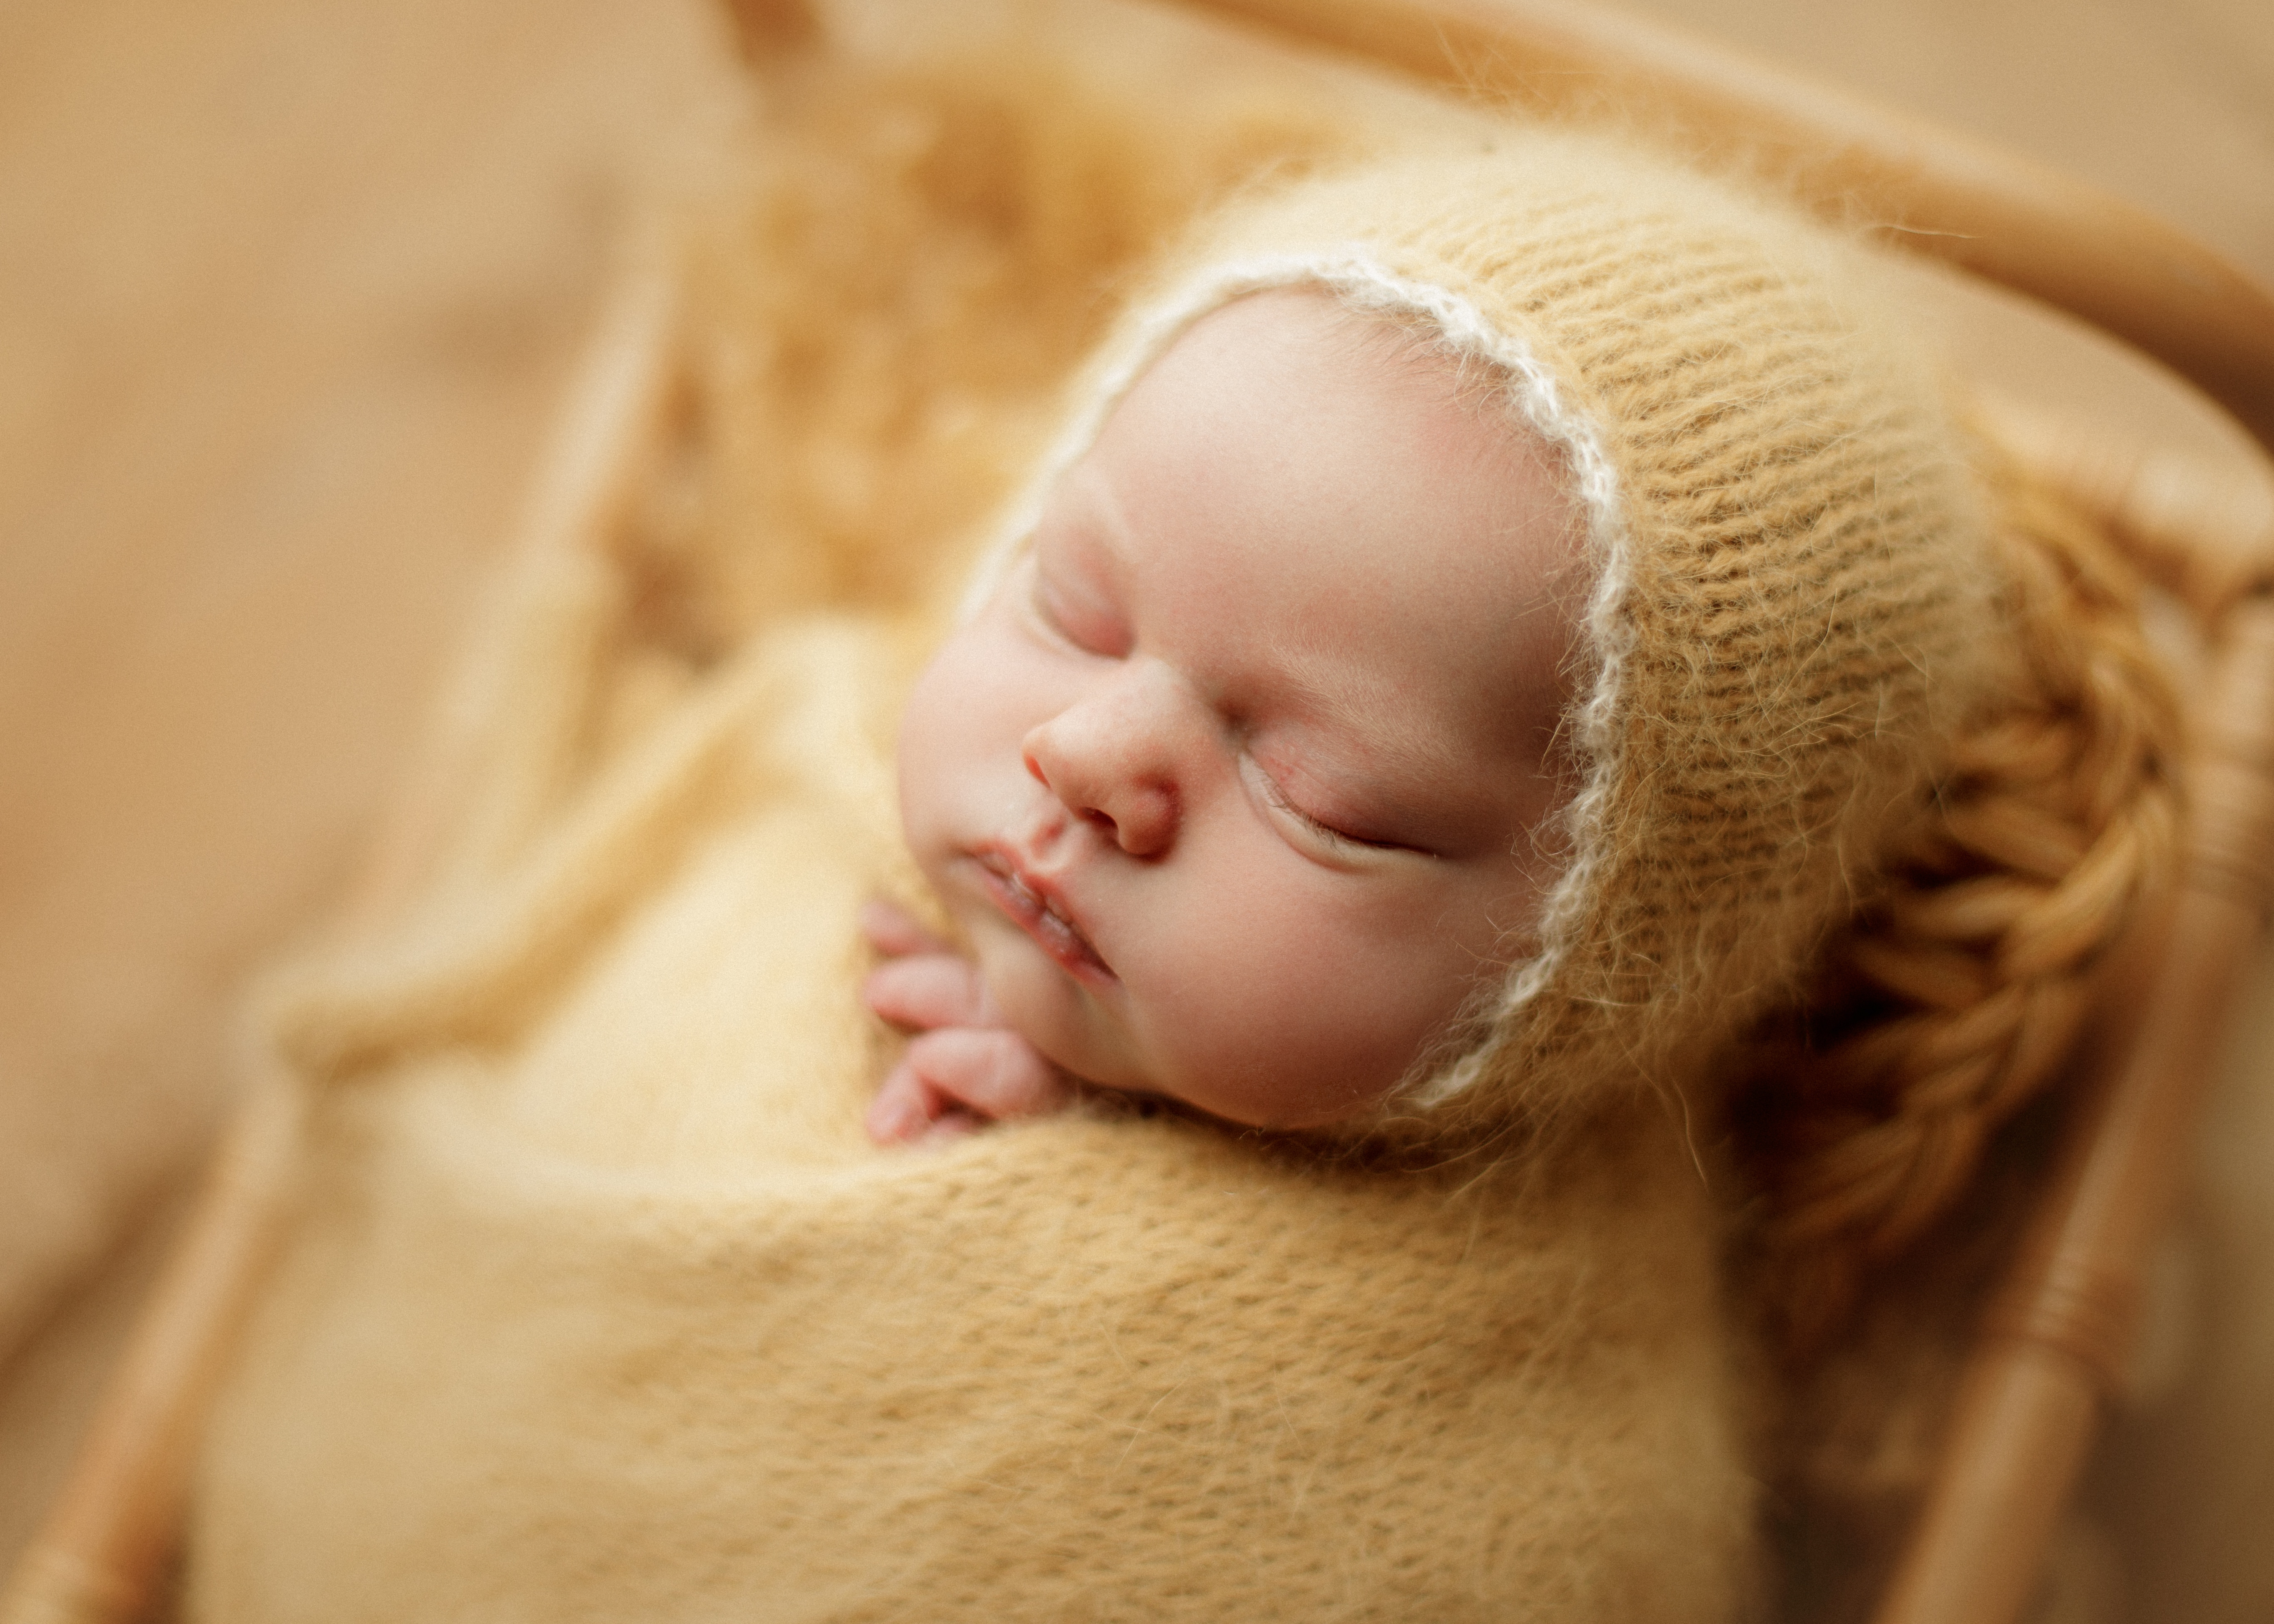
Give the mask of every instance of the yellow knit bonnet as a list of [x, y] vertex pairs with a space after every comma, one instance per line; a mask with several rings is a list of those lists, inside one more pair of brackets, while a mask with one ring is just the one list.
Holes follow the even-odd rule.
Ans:
[[[1618, 1079], [1683, 1086], [1719, 1041], [1789, 990], [1826, 928], [1852, 910], [1892, 824], [1912, 814], [1944, 744], [1993, 675], [1997, 640], [1985, 507], [1934, 372], [1883, 304], [1867, 254], [1773, 202], [1597, 137], [1513, 132], [1486, 148], [1412, 154], [1247, 200], [1203, 231], [1108, 346], [1035, 492], [1081, 454], [1133, 379], [1193, 321], [1233, 298], [1274, 287], [1322, 286], [1352, 309], [1436, 328], [1443, 350], [1496, 368], [1509, 406], [1560, 452], [1585, 527], [1586, 602], [1567, 738], [1579, 768], [1558, 846], [1568, 854], [1538, 931], [1447, 1053], [1392, 1109], [1498, 1119], [1562, 1108]], [[1005, 557], [1024, 543], [1032, 506], [1013, 515]]]

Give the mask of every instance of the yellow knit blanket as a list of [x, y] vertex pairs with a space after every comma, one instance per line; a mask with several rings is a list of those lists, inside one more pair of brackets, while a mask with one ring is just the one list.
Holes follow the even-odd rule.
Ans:
[[1081, 1115], [990, 1130], [942, 1151], [871, 1148], [857, 1125], [886, 1042], [857, 1007], [856, 904], [900, 883], [882, 748], [907, 660], [877, 624], [793, 625], [710, 677], [538, 830], [517, 861], [445, 898], [385, 951], [305, 984], [283, 1004], [279, 1041], [313, 1086], [305, 1210], [214, 1425], [194, 1514], [190, 1617], [219, 1624], [303, 1620], [1601, 1620], [1725, 1619], [1745, 1586], [1750, 1525], [1708, 1203], [1676, 1124], [1653, 1112], [1595, 1124], [1519, 1164], [1417, 1172], [1335, 1164], [1175, 1118]]
[[1256, 170], [1338, 150], [1380, 120], [1352, 86], [1253, 89], [1224, 75], [1235, 40], [1177, 51], [1108, 29], [1103, 11], [1059, 56], [1004, 41], [930, 76], [831, 64], [774, 87], [736, 191], [711, 207], [685, 282], [684, 438], [623, 535], [590, 538], [522, 579], [460, 709], [470, 792], [416, 918], [284, 986], [265, 1030], [309, 1112], [302, 1209], [214, 1420], [193, 1507], [188, 1615], [209, 1622], [406, 1620], [1711, 1620], [1729, 1617], [1749, 1583], [1751, 1518], [1709, 1199], [1677, 1122], [1647, 1106], [1587, 1124], [1522, 1162], [1416, 1172], [1318, 1160], [1174, 1117], [1092, 1113], [992, 1129], [939, 1152], [872, 1148], [858, 1126], [891, 1045], [857, 1004], [856, 906], [879, 890], [916, 901], [892, 811], [886, 746], [916, 643], [877, 606], [922, 601], [961, 569], [952, 538], [996, 506], [1058, 417], [1058, 380], [1093, 342], [1135, 254]]

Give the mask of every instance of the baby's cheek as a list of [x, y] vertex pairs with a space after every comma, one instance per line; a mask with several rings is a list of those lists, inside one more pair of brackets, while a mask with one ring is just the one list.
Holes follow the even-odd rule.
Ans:
[[1423, 1045], [1459, 1005], [1467, 990], [1437, 942], [1371, 907], [1298, 890], [1294, 894], [1250, 895], [1188, 937], [1197, 944], [1147, 1014], [1175, 1075], [1169, 1091], [1220, 1116], [1254, 1125], [1313, 1127], [1369, 1109], [1402, 1079]]

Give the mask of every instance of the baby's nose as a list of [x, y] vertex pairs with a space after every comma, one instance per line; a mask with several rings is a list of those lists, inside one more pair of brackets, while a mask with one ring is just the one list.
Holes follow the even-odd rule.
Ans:
[[1177, 838], [1183, 808], [1178, 718], [1171, 714], [1177, 696], [1141, 678], [1093, 695], [1034, 728], [1024, 740], [1023, 758], [1028, 771], [1074, 815], [1108, 832], [1122, 850], [1134, 856], [1156, 859], [1168, 853]]

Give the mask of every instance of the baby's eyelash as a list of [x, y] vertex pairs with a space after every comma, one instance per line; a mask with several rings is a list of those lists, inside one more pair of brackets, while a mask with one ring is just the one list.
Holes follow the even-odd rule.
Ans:
[[1388, 843], [1367, 840], [1346, 833], [1320, 821], [1292, 803], [1279, 785], [1269, 774], [1259, 771], [1257, 777], [1261, 779], [1266, 796], [1275, 807], [1331, 844], [1359, 850], [1397, 849]]

